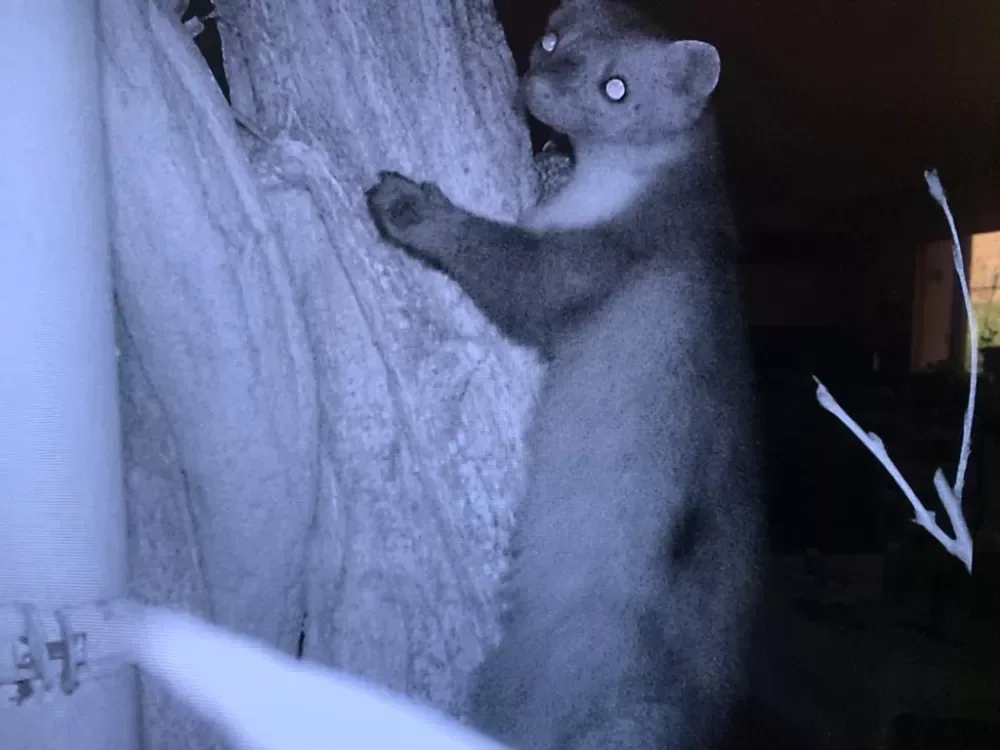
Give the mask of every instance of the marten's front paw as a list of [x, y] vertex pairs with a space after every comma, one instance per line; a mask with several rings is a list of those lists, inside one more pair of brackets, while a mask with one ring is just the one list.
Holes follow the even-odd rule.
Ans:
[[434, 182], [417, 183], [396, 172], [379, 172], [379, 182], [365, 193], [370, 213], [377, 228], [384, 239], [411, 249], [419, 248], [422, 244], [421, 235], [429, 225], [443, 218], [455, 208]]

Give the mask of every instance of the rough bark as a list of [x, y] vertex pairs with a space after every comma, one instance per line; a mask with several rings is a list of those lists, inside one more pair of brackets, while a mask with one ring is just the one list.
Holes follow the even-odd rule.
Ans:
[[[513, 112], [514, 68], [489, 0], [394, 3], [262, 0], [218, 3], [234, 105], [255, 134], [237, 124], [196, 49], [175, 18], [149, 0], [101, 0], [121, 381], [134, 592], [148, 601], [180, 607], [293, 652], [304, 621], [305, 657], [336, 666], [460, 714], [468, 675], [496, 633], [495, 592], [521, 472], [521, 437], [540, 371], [534, 357], [505, 343], [451, 283], [377, 241], [363, 204], [363, 189], [386, 167], [438, 182], [457, 202], [487, 215], [510, 218], [533, 199], [534, 181], [526, 130]], [[145, 748], [220, 747], [219, 740], [150, 684], [143, 684]]]

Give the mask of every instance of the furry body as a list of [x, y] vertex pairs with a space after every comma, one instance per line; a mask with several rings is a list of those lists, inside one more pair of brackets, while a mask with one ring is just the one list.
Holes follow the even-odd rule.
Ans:
[[[735, 246], [712, 123], [704, 108], [719, 75], [716, 50], [699, 42], [673, 42], [650, 36], [608, 3], [570, 2], [549, 20], [556, 50], [536, 49], [522, 88], [527, 107], [538, 118], [570, 136], [576, 159], [573, 178], [561, 192], [513, 225], [490, 221], [455, 206], [436, 186], [386, 172], [368, 195], [370, 211], [383, 237], [451, 276], [503, 333], [542, 351], [550, 362], [529, 436], [528, 487], [516, 515], [503, 638], [476, 674], [471, 717], [476, 726], [518, 750], [609, 748], [704, 750], [714, 744], [743, 688], [745, 653], [755, 590], [760, 533], [749, 373], [734, 265]], [[622, 86], [628, 84], [628, 97], [614, 101]]]

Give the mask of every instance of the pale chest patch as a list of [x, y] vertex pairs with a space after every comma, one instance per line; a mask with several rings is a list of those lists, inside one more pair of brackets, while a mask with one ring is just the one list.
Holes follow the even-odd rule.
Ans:
[[586, 228], [607, 221], [628, 208], [639, 195], [649, 180], [648, 176], [640, 174], [624, 166], [594, 165], [577, 169], [571, 179], [559, 193], [525, 213], [519, 222], [524, 227], [538, 231]]

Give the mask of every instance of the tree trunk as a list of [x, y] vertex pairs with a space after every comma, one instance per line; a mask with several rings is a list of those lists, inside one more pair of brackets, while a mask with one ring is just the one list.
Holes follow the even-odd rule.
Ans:
[[[294, 653], [304, 631], [304, 655], [461, 714], [468, 675], [497, 634], [495, 592], [521, 476], [521, 438], [540, 371], [534, 356], [505, 342], [452, 283], [377, 241], [362, 196], [381, 168], [437, 181], [456, 202], [489, 216], [512, 218], [535, 198], [527, 131], [513, 110], [514, 68], [489, 0], [445, 0], [397, 3], [244, 0], [219, 3], [226, 66], [240, 128], [178, 18], [149, 0], [102, 0], [104, 94], [112, 193], [112, 217], [133, 593], [146, 601], [180, 607]], [[150, 750], [222, 746], [214, 735], [144, 679], [144, 746]]]

